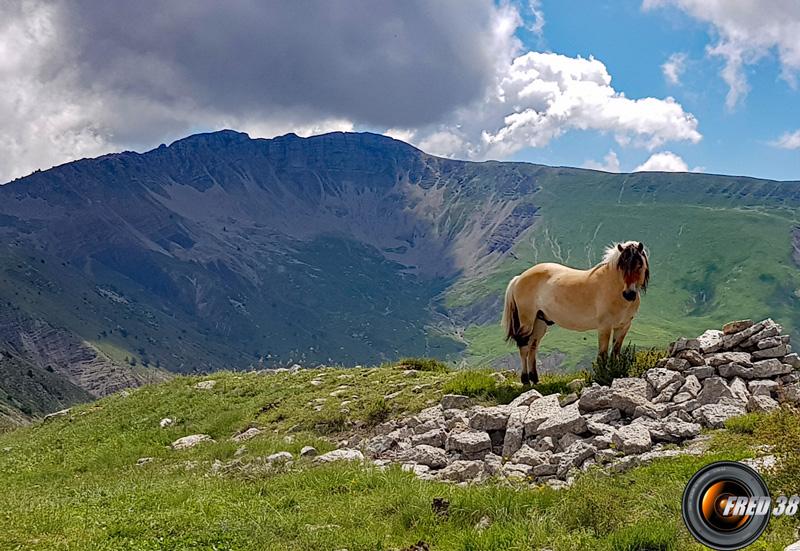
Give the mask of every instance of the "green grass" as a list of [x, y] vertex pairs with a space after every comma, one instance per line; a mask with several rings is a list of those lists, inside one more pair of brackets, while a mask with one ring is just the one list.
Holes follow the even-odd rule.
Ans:
[[[199, 378], [182, 378], [74, 408], [69, 416], [0, 435], [0, 541], [4, 550], [236, 550], [399, 549], [421, 540], [437, 550], [531, 550], [701, 549], [686, 532], [680, 518], [680, 498], [686, 481], [701, 466], [716, 459], [738, 459], [752, 455], [752, 448], [775, 438], [757, 429], [747, 434], [722, 431], [715, 435], [707, 456], [667, 459], [612, 477], [596, 469], [580, 476], [573, 487], [564, 491], [494, 483], [471, 488], [421, 481], [395, 467], [384, 471], [352, 465], [315, 466], [301, 459], [289, 470], [255, 471], [245, 469], [267, 454], [287, 450], [296, 455], [303, 445], [314, 445], [323, 453], [376, 414], [394, 416], [435, 403], [448, 386], [464, 377], [463, 372], [418, 372], [414, 377], [389, 367], [377, 369], [325, 369], [291, 374], [219, 373], [209, 377], [219, 381], [211, 391], [192, 388]], [[238, 447], [228, 438], [253, 425], [265, 431], [247, 443], [239, 458], [244, 466], [223, 475], [210, 474], [214, 460], [231, 461]], [[752, 549], [780, 549], [794, 539], [796, 520], [773, 520], [766, 535]], [[179, 452], [168, 449], [169, 442], [191, 433], [209, 433], [216, 442]], [[331, 433], [314, 429], [329, 412], [339, 412], [340, 426]], [[435, 516], [430, 505], [435, 496], [450, 500], [449, 516]], [[173, 417], [177, 423], [165, 429], [158, 428], [162, 417]], [[474, 527], [483, 516], [492, 521], [482, 532]], [[345, 383], [351, 389], [337, 397], [329, 396]], [[151, 464], [135, 466], [139, 457], [153, 457]], [[797, 426], [787, 416], [780, 427]], [[326, 404], [320, 413], [312, 408], [317, 402]], [[786, 449], [799, 442], [789, 438]]]

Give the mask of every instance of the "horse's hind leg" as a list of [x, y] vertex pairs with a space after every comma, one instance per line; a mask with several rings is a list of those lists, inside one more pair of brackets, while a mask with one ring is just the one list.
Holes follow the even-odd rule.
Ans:
[[539, 381], [538, 373], [536, 363], [536, 357], [539, 345], [547, 330], [548, 324], [542, 319], [536, 319], [532, 333], [530, 343], [530, 349], [527, 358], [527, 369], [529, 380], [532, 384], [537, 384]]

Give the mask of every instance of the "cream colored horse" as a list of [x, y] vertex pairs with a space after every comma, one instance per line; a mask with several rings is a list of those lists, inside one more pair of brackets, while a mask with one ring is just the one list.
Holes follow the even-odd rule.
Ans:
[[549, 325], [555, 324], [566, 329], [577, 331], [598, 330], [599, 356], [606, 356], [613, 333], [613, 353], [619, 354], [623, 341], [640, 306], [640, 294], [646, 290], [649, 279], [649, 262], [647, 253], [640, 242], [629, 241], [608, 247], [601, 263], [588, 270], [580, 270], [554, 263], [537, 264], [511, 280], [507, 286], [502, 322], [507, 340], [514, 339], [518, 347], [522, 366], [521, 377], [523, 384], [537, 383], [536, 357], [537, 349]]

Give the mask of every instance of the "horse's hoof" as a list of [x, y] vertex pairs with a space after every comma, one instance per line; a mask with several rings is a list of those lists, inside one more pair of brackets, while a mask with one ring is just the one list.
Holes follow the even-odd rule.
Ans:
[[521, 381], [523, 385], [527, 385], [530, 383], [529, 374], [524, 372], [521, 375]]

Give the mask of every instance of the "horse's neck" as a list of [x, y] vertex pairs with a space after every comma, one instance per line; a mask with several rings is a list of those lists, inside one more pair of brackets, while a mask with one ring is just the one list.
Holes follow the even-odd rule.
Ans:
[[598, 278], [609, 279], [616, 277], [617, 270], [612, 267], [608, 262], [602, 262], [593, 268], [592, 271]]

